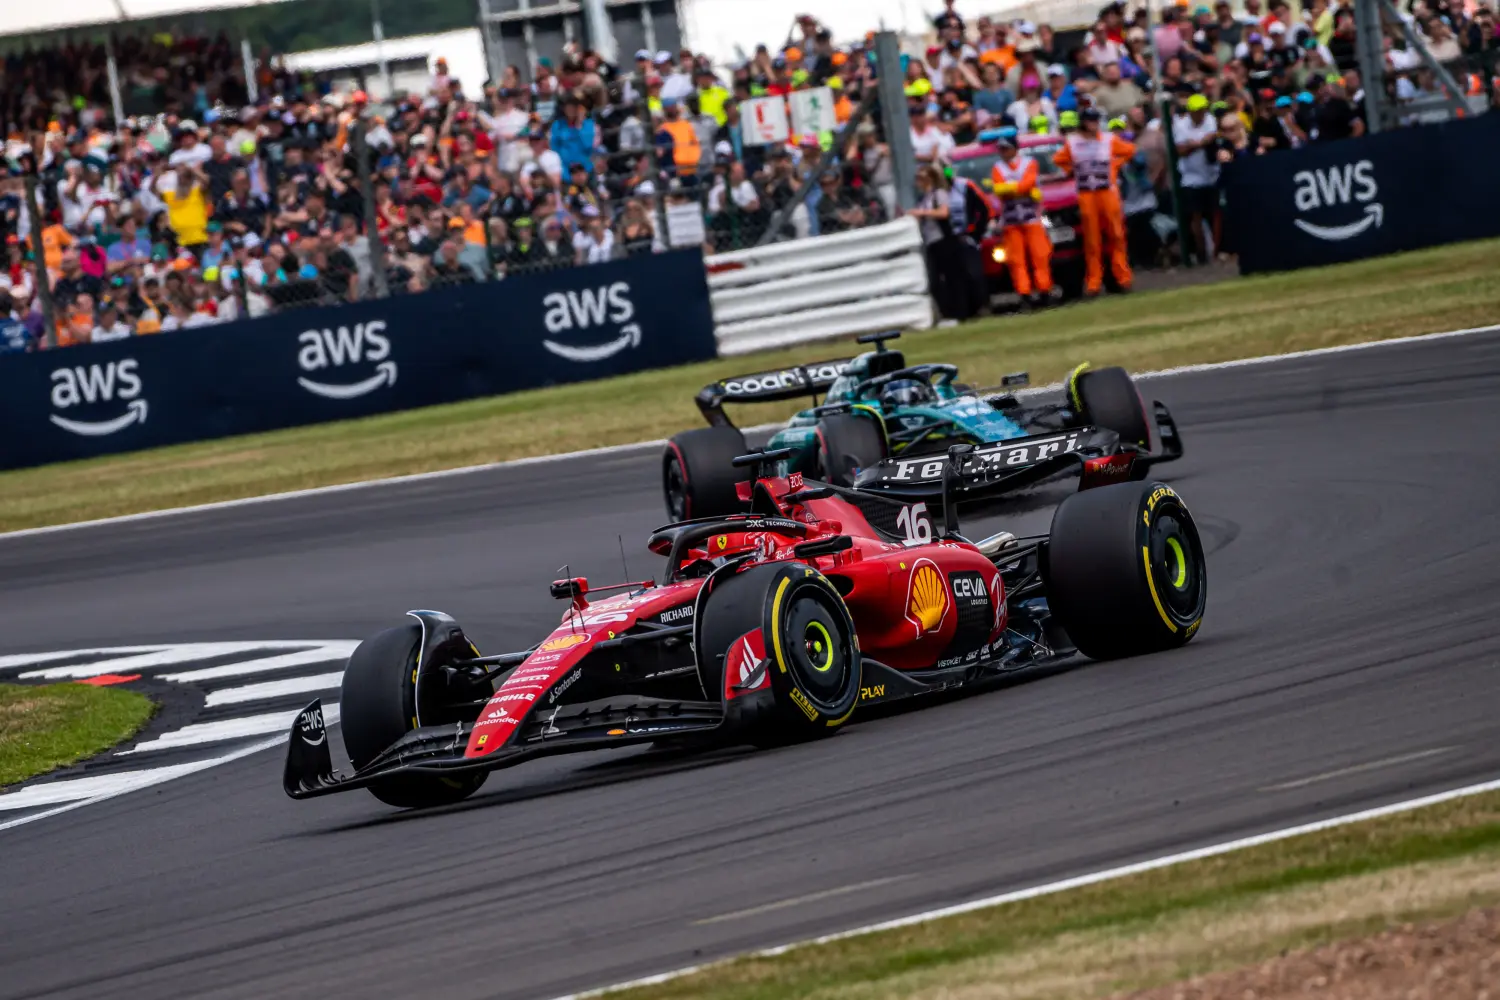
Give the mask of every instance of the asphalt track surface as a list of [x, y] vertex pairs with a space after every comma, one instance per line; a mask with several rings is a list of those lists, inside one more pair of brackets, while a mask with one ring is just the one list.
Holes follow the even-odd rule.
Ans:
[[[1178, 415], [1190, 455], [1165, 476], [1188, 500], [1210, 545], [1210, 609], [1197, 641], [1171, 654], [1082, 668], [864, 723], [816, 745], [675, 760], [637, 751], [540, 761], [498, 774], [468, 804], [431, 814], [396, 814], [361, 792], [295, 804], [281, 793], [278, 750], [0, 833], [0, 997], [546, 997], [1493, 777], [1500, 772], [1500, 635], [1494, 625], [1500, 582], [1500, 336], [1482, 335], [1199, 373], [1147, 383]], [[655, 568], [640, 543], [662, 516], [654, 454], [604, 456], [0, 542], [0, 652], [199, 639], [356, 637], [395, 621], [408, 606], [449, 609], [491, 650], [527, 643], [557, 619], [545, 585], [564, 563], [596, 580], [618, 578], [617, 533], [626, 536], [633, 577]], [[1046, 527], [1042, 508], [1011, 517], [1029, 531]]]

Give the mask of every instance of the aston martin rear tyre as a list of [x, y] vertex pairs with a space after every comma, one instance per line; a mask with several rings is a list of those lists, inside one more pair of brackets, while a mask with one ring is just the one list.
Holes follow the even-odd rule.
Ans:
[[[1083, 369], [1070, 378], [1069, 389], [1071, 401], [1085, 423], [1115, 431], [1123, 443], [1134, 444], [1148, 451], [1152, 449], [1152, 420], [1134, 382], [1122, 367], [1109, 367], [1098, 369]], [[1140, 470], [1143, 476], [1146, 470], [1143, 465]]]
[[1180, 497], [1165, 483], [1119, 483], [1070, 495], [1055, 511], [1044, 565], [1049, 606], [1080, 651], [1093, 659], [1109, 659], [1169, 649], [1189, 642], [1199, 629], [1206, 605], [1206, 566], [1197, 527]]
[[886, 445], [884, 430], [874, 418], [846, 413], [825, 415], [819, 422], [816, 429], [818, 470], [816, 477], [832, 485], [852, 487], [858, 472], [876, 464], [885, 457]]
[[[418, 651], [422, 636], [421, 625], [414, 622], [380, 632], [360, 644], [352, 654], [343, 674], [340, 701], [340, 724], [347, 753], [356, 769], [364, 767], [416, 725], [415, 690]], [[399, 808], [421, 808], [455, 803], [474, 793], [487, 779], [487, 771], [449, 777], [418, 774], [401, 774], [381, 779], [368, 787], [378, 800]]]
[[713, 426], [681, 432], [670, 439], [663, 455], [663, 486], [668, 515], [674, 522], [703, 517], [718, 516], [742, 512], [747, 506], [736, 495], [736, 483], [748, 479], [749, 471], [733, 467], [733, 459], [746, 453], [748, 449], [742, 432], [735, 427]]

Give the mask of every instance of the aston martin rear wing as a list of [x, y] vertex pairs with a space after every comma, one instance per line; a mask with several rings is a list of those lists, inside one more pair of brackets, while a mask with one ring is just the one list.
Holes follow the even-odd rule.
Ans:
[[780, 401], [804, 397], [816, 398], [819, 393], [826, 392], [855, 359], [841, 358], [730, 377], [707, 385], [695, 396], [695, 402], [711, 426], [728, 426], [732, 425], [722, 408], [725, 403], [755, 403]]

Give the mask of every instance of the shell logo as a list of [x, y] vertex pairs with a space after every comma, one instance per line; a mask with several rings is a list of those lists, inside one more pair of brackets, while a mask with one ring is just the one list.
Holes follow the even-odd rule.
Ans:
[[941, 624], [949, 605], [947, 593], [941, 574], [931, 561], [924, 559], [915, 564], [911, 575], [906, 618], [916, 624], [918, 638], [934, 630]]
[[569, 649], [588, 640], [588, 636], [580, 634], [569, 634], [550, 639], [545, 642], [538, 648], [538, 652], [551, 652]]

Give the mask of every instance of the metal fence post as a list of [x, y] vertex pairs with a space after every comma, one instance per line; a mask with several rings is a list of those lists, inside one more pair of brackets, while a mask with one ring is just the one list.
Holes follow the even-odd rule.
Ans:
[[905, 94], [898, 36], [892, 31], [881, 31], [876, 34], [877, 86], [873, 89], [879, 100], [885, 141], [890, 151], [893, 176], [899, 210], [904, 213], [916, 207], [915, 181], [917, 171]]
[[38, 180], [36, 173], [26, 174], [24, 181], [26, 208], [30, 216], [30, 240], [36, 277], [36, 292], [40, 300], [44, 324], [43, 347], [49, 349], [57, 346], [57, 329], [55, 311], [41, 237], [44, 221], [38, 206], [37, 192]]
[[670, 180], [664, 177], [657, 151], [656, 135], [657, 130], [651, 110], [645, 71], [637, 75], [638, 84], [636, 91], [638, 95], [637, 112], [641, 117], [645, 138], [645, 152], [652, 175], [655, 197], [658, 233], [662, 246], [671, 249], [667, 224], [666, 201]]
[[370, 166], [365, 122], [357, 119], [352, 130], [352, 146], [356, 161], [356, 179], [361, 191], [365, 237], [369, 251], [373, 293], [378, 298], [389, 297], [388, 280], [383, 242], [380, 237], [374, 199], [373, 182]]
[[1159, 115], [1167, 156], [1168, 183], [1172, 200], [1172, 213], [1177, 227], [1180, 256], [1185, 267], [1192, 267], [1192, 262], [1187, 243], [1188, 229], [1182, 211], [1181, 184], [1178, 156], [1172, 129], [1173, 121], [1171, 98], [1161, 87], [1162, 60], [1151, 15], [1150, 3], [1145, 6], [1145, 28], [1152, 47], [1154, 100]]
[[1384, 57], [1379, 5], [1373, 0], [1355, 0], [1356, 51], [1365, 94], [1366, 125], [1371, 133], [1380, 133], [1386, 124]]

